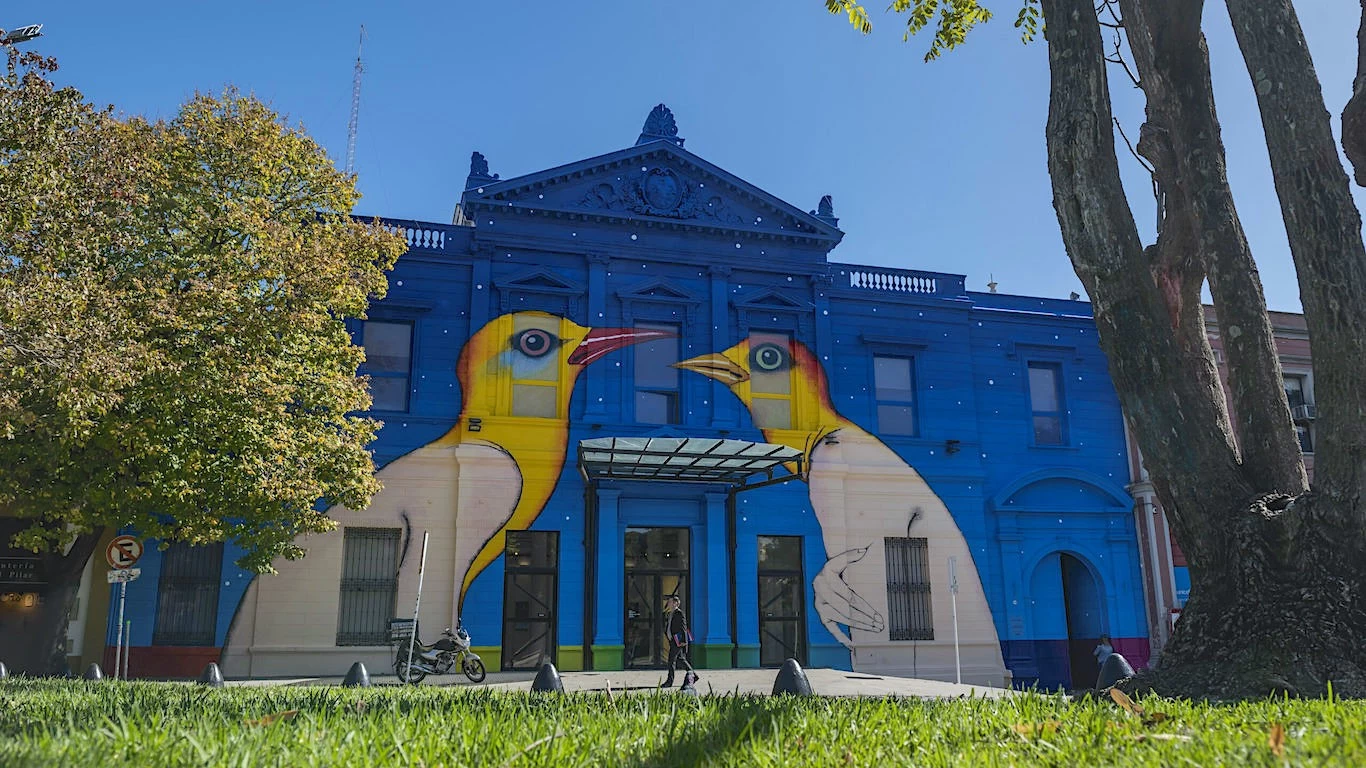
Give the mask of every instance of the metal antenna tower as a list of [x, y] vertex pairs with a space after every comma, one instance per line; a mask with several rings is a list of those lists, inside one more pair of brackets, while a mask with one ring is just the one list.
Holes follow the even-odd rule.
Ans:
[[361, 56], [361, 51], [365, 35], [365, 29], [362, 24], [360, 28], [357, 55], [354, 70], [351, 110], [348, 126], [345, 172], [349, 175], [354, 172], [355, 153], [360, 103], [360, 98], [363, 68]]

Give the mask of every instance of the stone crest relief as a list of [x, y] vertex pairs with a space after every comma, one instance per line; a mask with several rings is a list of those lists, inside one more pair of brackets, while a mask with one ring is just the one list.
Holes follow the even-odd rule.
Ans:
[[655, 167], [620, 177], [614, 182], [601, 182], [593, 186], [575, 206], [582, 209], [630, 212], [652, 216], [680, 219], [705, 219], [725, 224], [741, 225], [747, 222], [732, 210], [720, 195], [708, 193], [703, 183], [691, 181], [669, 168]]

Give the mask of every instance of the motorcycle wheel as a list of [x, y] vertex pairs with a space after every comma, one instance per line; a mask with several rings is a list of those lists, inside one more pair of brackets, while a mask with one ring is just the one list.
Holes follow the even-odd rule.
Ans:
[[486, 677], [486, 669], [481, 659], [465, 659], [462, 664], [462, 670], [469, 680], [474, 683], [481, 683]]
[[400, 660], [395, 662], [395, 671], [400, 682], [417, 685], [426, 677], [427, 673], [423, 670], [416, 667], [409, 668], [406, 660]]

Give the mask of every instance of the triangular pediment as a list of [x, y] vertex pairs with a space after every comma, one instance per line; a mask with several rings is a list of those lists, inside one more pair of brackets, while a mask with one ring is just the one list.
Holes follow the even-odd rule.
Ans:
[[644, 220], [656, 223], [828, 242], [832, 248], [844, 235], [834, 224], [790, 204], [713, 165], [670, 141], [653, 141], [638, 146], [548, 170], [508, 179], [493, 179], [465, 191], [461, 201], [467, 212], [476, 210], [530, 212], [589, 219]]
[[623, 299], [630, 299], [681, 302], [693, 302], [700, 301], [700, 298], [667, 280], [651, 280], [636, 285], [619, 292], [619, 297]]
[[811, 303], [797, 299], [769, 289], [761, 289], [737, 300], [733, 303], [737, 306], [749, 309], [763, 309], [788, 311], [799, 310], [803, 311], [811, 308]]
[[552, 272], [542, 269], [534, 269], [517, 274], [497, 282], [497, 287], [504, 290], [520, 290], [544, 293], [568, 293], [577, 294], [582, 293], [582, 288], [572, 284]]

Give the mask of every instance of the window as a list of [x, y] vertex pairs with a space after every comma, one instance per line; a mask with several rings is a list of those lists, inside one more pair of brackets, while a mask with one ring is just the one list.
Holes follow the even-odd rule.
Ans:
[[507, 531], [505, 542], [505, 575], [503, 617], [502, 668], [506, 670], [538, 670], [544, 662], [555, 662], [556, 643], [555, 639], [558, 565], [558, 531]]
[[1302, 453], [1311, 455], [1314, 451], [1312, 429], [1310, 425], [1296, 423], [1295, 428]]
[[805, 633], [802, 555], [802, 538], [798, 536], [758, 536], [758, 586], [760, 666], [779, 666], [788, 658], [797, 659], [799, 663], [805, 663]]
[[1290, 409], [1306, 404], [1305, 377], [1297, 375], [1283, 375], [1284, 387], [1288, 402]]
[[337, 636], [337, 646], [374, 646], [388, 644], [387, 623], [393, 616], [396, 602], [399, 548], [401, 529], [346, 527], [344, 531], [344, 539]]
[[514, 318], [513, 335], [516, 351], [523, 357], [515, 359], [512, 367], [513, 375], [511, 416], [554, 418], [560, 415], [559, 392], [562, 357], [555, 353], [552, 340], [561, 337], [558, 320], [537, 315], [516, 314]]
[[162, 555], [161, 569], [158, 586], [157, 610], [152, 644], [170, 646], [212, 646], [216, 644], [216, 636], [219, 590], [223, 547], [221, 543], [198, 547], [174, 542]]
[[1307, 376], [1292, 374], [1283, 374], [1283, 382], [1288, 404], [1295, 422], [1295, 428], [1302, 453], [1309, 454], [1314, 452], [1313, 430], [1311, 422], [1314, 417], [1313, 407], [1309, 396]]
[[372, 411], [408, 411], [409, 382], [411, 377], [412, 323], [403, 322], [365, 321], [362, 328], [361, 341], [366, 353], [366, 359], [360, 368], [359, 373], [370, 377], [370, 391], [372, 399]]
[[886, 560], [890, 640], [934, 640], [928, 545], [927, 538], [889, 537], [884, 539]]
[[751, 411], [756, 426], [762, 429], [791, 429], [793, 424], [791, 394], [792, 390], [792, 368], [791, 337], [785, 333], [755, 332], [749, 335]]
[[642, 323], [637, 325], [637, 329], [661, 331], [671, 335], [634, 346], [635, 420], [640, 423], [653, 424], [677, 424], [681, 422], [680, 413], [679, 370], [670, 366], [680, 361], [679, 327], [675, 325]]
[[916, 426], [914, 400], [914, 376], [912, 359], [904, 357], [874, 356], [874, 379], [878, 429], [880, 433], [891, 435], [916, 435]]
[[1034, 445], [1065, 445], [1061, 384], [1061, 366], [1053, 363], [1030, 362], [1028, 365], [1029, 385], [1034, 441]]

